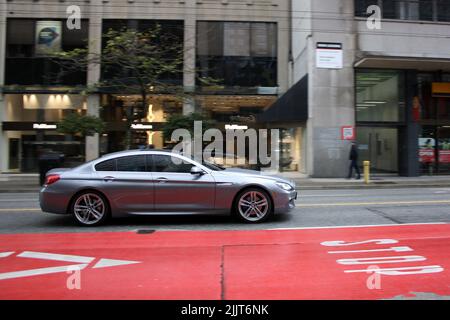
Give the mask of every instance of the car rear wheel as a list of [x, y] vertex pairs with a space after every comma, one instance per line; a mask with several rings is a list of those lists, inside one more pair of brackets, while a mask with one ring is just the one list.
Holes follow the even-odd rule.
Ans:
[[264, 190], [256, 188], [250, 188], [252, 189], [247, 189], [240, 193], [235, 204], [235, 212], [238, 217], [242, 220], [249, 223], [255, 223], [262, 222], [268, 219], [272, 213], [272, 203], [270, 198], [268, 194]]
[[85, 226], [97, 226], [102, 224], [106, 221], [109, 216], [109, 207], [107, 202], [105, 198], [101, 195], [95, 192], [89, 191], [90, 192], [85, 192], [78, 195], [77, 196], [72, 203], [72, 213], [75, 220], [78, 224]]

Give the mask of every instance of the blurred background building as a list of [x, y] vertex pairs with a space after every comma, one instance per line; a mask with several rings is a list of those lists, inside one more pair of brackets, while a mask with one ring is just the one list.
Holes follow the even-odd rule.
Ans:
[[[361, 161], [370, 159], [373, 172], [408, 176], [433, 173], [450, 174], [450, 11], [450, 0], [209, 0], [205, 1], [187, 0], [110, 0], [71, 1], [53, 0], [0, 0], [0, 69], [2, 92], [0, 104], [0, 172], [36, 172], [39, 150], [50, 149], [64, 153], [69, 162], [85, 161], [106, 153], [123, 149], [126, 126], [124, 119], [127, 109], [139, 97], [119, 92], [101, 92], [85, 94], [84, 87], [97, 83], [102, 77], [101, 68], [94, 66], [69, 77], [52, 77], [58, 68], [42, 51], [43, 42], [39, 35], [46, 27], [57, 31], [60, 36], [56, 44], [62, 51], [88, 45], [92, 52], [101, 52], [101, 34], [111, 28], [126, 26], [143, 30], [156, 21], [184, 44], [184, 73], [167, 81], [197, 92], [196, 104], [189, 100], [179, 104], [170, 94], [157, 92], [151, 98], [151, 110], [141, 124], [152, 125], [152, 130], [134, 130], [132, 137], [135, 146], [150, 142], [160, 149], [167, 144], [161, 133], [161, 126], [168, 114], [203, 111], [216, 120], [219, 129], [224, 130], [227, 124], [245, 125], [250, 128], [281, 128], [281, 146], [283, 170], [299, 172], [315, 177], [346, 177], [350, 141], [357, 140]], [[55, 123], [71, 112], [98, 115], [107, 122], [107, 131], [100, 136], [88, 137], [84, 140], [69, 138], [55, 132]], [[66, 8], [77, 4], [81, 10], [81, 29], [69, 30], [66, 25]], [[206, 76], [223, 79], [220, 86], [212, 88], [196, 83], [194, 68]], [[366, 10], [371, 4], [380, 7], [381, 25], [373, 24], [376, 12]]]
[[[278, 95], [288, 89], [289, 11], [287, 0], [224, 1], [167, 0], [155, 1], [100, 0], [82, 1], [64, 1], [52, 0], [42, 1], [20, 0], [8, 1], [2, 0], [0, 7], [0, 70], [3, 88], [1, 107], [1, 156], [0, 163], [2, 172], [35, 172], [37, 168], [37, 158], [41, 150], [51, 149], [66, 154], [66, 161], [78, 162], [91, 159], [103, 154], [123, 149], [126, 127], [125, 117], [128, 107], [140, 97], [110, 90], [93, 94], [83, 94], [84, 86], [96, 84], [104, 75], [100, 67], [95, 66], [66, 77], [51, 77], [58, 73], [58, 65], [46, 56], [42, 49], [46, 42], [39, 35], [46, 27], [56, 31], [59, 43], [53, 44], [63, 50], [78, 48], [88, 45], [91, 52], [100, 52], [102, 33], [125, 26], [143, 31], [156, 22], [160, 24], [163, 31], [171, 33], [184, 45], [184, 72], [166, 80], [172, 84], [184, 86], [188, 90], [195, 88], [197, 93], [196, 104], [191, 101], [180, 103], [169, 94], [155, 91], [150, 98], [149, 115], [141, 122], [151, 126], [152, 130], [133, 129], [132, 146], [152, 144], [157, 148], [162, 148], [166, 145], [161, 133], [161, 125], [168, 114], [202, 111], [217, 121], [217, 126], [225, 131], [225, 125], [234, 123], [232, 119], [253, 119], [276, 100]], [[107, 131], [99, 136], [87, 137], [85, 142], [78, 139], [69, 139], [55, 131], [55, 123], [71, 112], [76, 112], [97, 115], [107, 122]], [[81, 10], [81, 29], [69, 30], [66, 25], [67, 14], [66, 10], [69, 5], [78, 5]], [[221, 85], [211, 90], [196, 83], [195, 70], [203, 73], [199, 76], [222, 79]], [[249, 121], [248, 127], [258, 127], [257, 122]]]
[[[450, 0], [324, 0], [293, 0], [292, 5], [292, 51], [290, 89], [274, 106], [303, 116], [303, 121], [291, 124], [292, 130], [299, 131], [301, 170], [313, 177], [343, 177], [347, 174], [350, 142], [355, 137], [359, 149], [360, 161], [370, 160], [372, 172], [414, 176], [426, 173], [450, 174], [450, 161], [448, 147], [450, 140], [450, 51]], [[374, 12], [368, 9], [373, 4], [380, 9], [381, 19], [379, 29], [373, 25]], [[289, 115], [280, 120], [288, 120]]]

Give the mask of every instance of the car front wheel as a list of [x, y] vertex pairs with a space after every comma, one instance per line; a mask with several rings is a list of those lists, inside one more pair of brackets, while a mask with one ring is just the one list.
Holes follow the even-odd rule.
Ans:
[[85, 192], [78, 195], [77, 196], [72, 203], [72, 213], [75, 220], [78, 224], [85, 226], [95, 226], [103, 224], [107, 219], [109, 215], [109, 207], [107, 202], [105, 198], [101, 195], [97, 193], [91, 192]]
[[235, 206], [235, 212], [240, 219], [246, 222], [253, 223], [263, 222], [263, 221], [267, 220], [272, 213], [272, 203], [270, 198], [266, 191], [256, 188], [250, 188], [252, 189], [247, 189], [240, 193], [237, 199]]

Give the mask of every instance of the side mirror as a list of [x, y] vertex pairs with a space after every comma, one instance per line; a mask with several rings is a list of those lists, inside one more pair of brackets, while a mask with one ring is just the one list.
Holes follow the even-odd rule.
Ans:
[[206, 173], [200, 168], [196, 166], [193, 166], [191, 169], [190, 173], [193, 175], [202, 175]]

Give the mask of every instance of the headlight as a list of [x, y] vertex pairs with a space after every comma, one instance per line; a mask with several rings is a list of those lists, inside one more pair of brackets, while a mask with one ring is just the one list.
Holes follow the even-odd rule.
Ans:
[[292, 191], [294, 189], [291, 185], [287, 183], [277, 182], [276, 184], [282, 189], [286, 191]]

